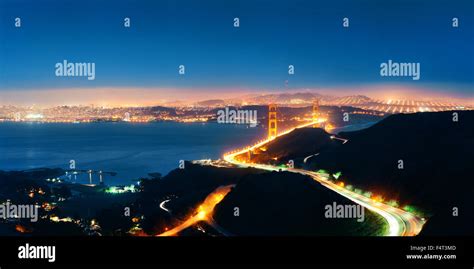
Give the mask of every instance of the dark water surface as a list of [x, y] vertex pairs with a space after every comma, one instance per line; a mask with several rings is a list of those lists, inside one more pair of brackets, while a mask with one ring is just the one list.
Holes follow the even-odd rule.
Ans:
[[217, 159], [226, 151], [246, 145], [263, 137], [266, 130], [259, 128], [250, 128], [244, 125], [229, 125], [213, 123], [179, 123], [162, 122], [158, 123], [135, 124], [131, 123], [83, 123], [77, 124], [55, 123], [0, 123], [0, 170], [20, 170], [43, 167], [58, 167], [68, 169], [70, 160], [75, 160], [77, 169], [91, 169], [118, 172], [117, 176], [105, 178], [110, 183], [128, 183], [133, 179], [144, 176], [151, 172], [159, 172], [164, 175], [178, 166], [179, 160], [212, 159]]

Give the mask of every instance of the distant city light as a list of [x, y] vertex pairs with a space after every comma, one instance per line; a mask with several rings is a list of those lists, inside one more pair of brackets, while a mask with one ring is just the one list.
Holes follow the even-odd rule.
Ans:
[[42, 119], [44, 116], [42, 114], [36, 113], [32, 113], [28, 114], [24, 117], [27, 119]]

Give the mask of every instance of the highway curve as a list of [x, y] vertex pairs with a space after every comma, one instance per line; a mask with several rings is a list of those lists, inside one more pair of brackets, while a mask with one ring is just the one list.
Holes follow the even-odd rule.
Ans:
[[[346, 189], [333, 183], [322, 176], [322, 175], [315, 172], [302, 169], [284, 169], [274, 166], [264, 164], [248, 163], [240, 163], [235, 157], [241, 154], [247, 153], [248, 151], [262, 146], [276, 138], [272, 138], [260, 142], [254, 145], [241, 150], [232, 152], [224, 155], [224, 160], [232, 164], [242, 167], [252, 167], [265, 170], [273, 171], [284, 170], [309, 176], [325, 187], [347, 198], [369, 210], [378, 214], [386, 220], [389, 226], [386, 236], [415, 236], [420, 232], [425, 222], [425, 220], [403, 210], [374, 200]], [[297, 128], [309, 127], [315, 123], [310, 122], [279, 134], [277, 137], [287, 134]]]

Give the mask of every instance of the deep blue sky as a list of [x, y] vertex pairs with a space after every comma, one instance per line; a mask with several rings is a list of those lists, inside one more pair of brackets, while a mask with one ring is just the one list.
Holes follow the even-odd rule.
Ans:
[[[160, 1], [82, 1], [0, 0], [0, 90], [13, 90], [51, 88], [123, 86], [130, 87], [201, 87], [283, 88], [285, 80], [289, 79], [290, 87], [302, 88], [356, 85], [393, 82], [412, 85], [453, 85], [450, 90], [465, 93], [474, 87], [474, 1], [391, 0], [313, 1], [286, 0], [282, 1], [245, 0], [197, 1], [180, 0]], [[379, 65], [390, 59], [398, 62], [421, 62], [421, 81], [414, 82], [409, 78], [383, 78], [379, 76]], [[96, 63], [96, 79], [92, 82], [82, 78], [58, 78], [54, 76], [54, 64], [64, 60]], [[178, 76], [177, 67], [181, 64], [186, 65], [186, 77]], [[451, 17], [460, 18], [460, 28], [451, 28]], [[289, 77], [286, 70], [289, 64], [295, 65], [296, 75]], [[132, 28], [123, 28], [123, 17], [131, 17]], [[341, 27], [343, 17], [350, 17], [350, 29]], [[16, 16], [22, 17], [22, 26], [19, 30], [13, 24]], [[240, 17], [241, 28], [233, 28], [233, 17]]]

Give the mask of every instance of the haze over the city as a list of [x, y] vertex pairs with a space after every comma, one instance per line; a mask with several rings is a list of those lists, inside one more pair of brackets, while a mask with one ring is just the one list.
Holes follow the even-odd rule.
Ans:
[[0, 105], [48, 107], [64, 105], [93, 105], [109, 107], [131, 107], [161, 105], [166, 106], [186, 106], [194, 104], [200, 101], [211, 100], [217, 98], [225, 100], [233, 100], [240, 97], [245, 103], [245, 98], [249, 96], [272, 94], [315, 93], [335, 97], [341, 97], [355, 95], [364, 95], [371, 98], [384, 101], [395, 100], [440, 101], [472, 106], [474, 102], [474, 97], [469, 95], [456, 94], [446, 91], [445, 92], [432, 90], [425, 88], [415, 88], [385, 85], [376, 86], [357, 87], [357, 92], [352, 88], [283, 89], [265, 90], [260, 91], [246, 88], [240, 89], [204, 89], [188, 88], [182, 89], [164, 88], [123, 88], [119, 87], [113, 88], [106, 87], [93, 89], [83, 88], [36, 90], [14, 91], [0, 91]]

